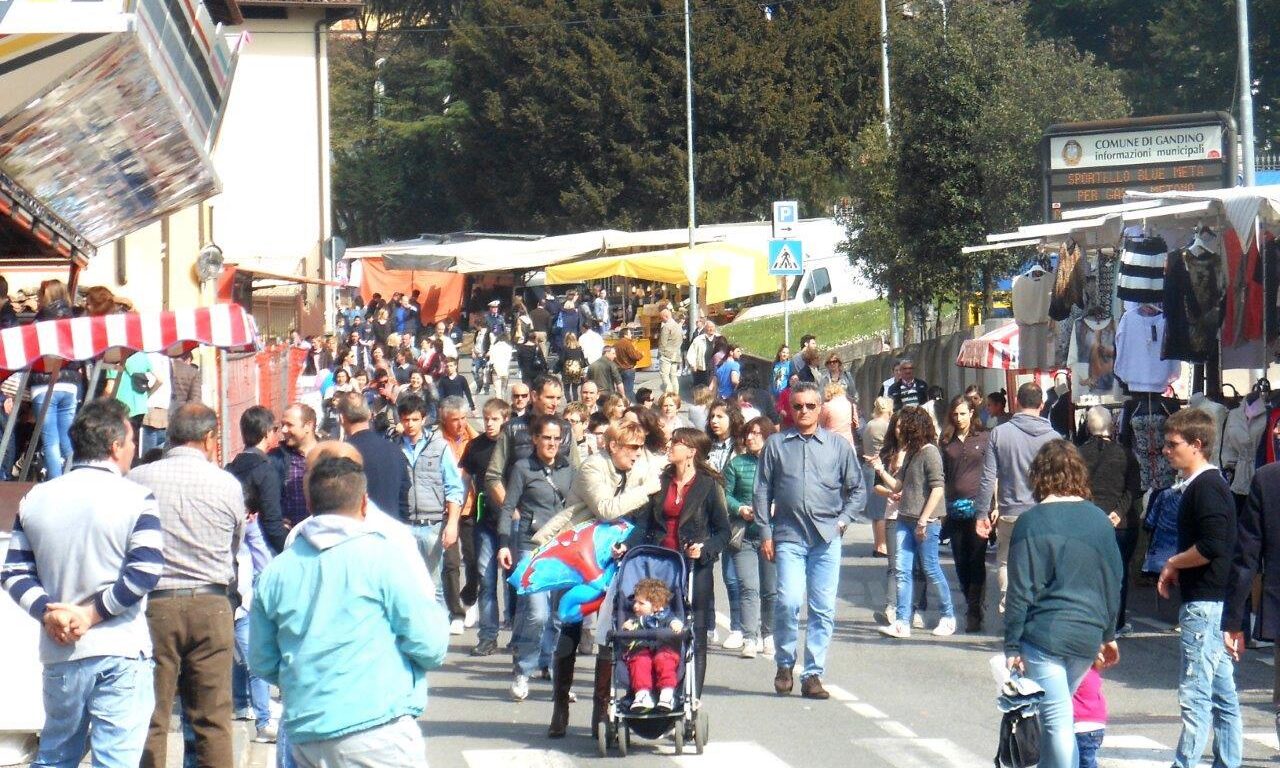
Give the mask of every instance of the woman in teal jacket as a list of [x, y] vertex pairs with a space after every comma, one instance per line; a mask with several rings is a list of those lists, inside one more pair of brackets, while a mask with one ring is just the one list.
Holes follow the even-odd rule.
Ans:
[[[731, 524], [730, 550], [741, 585], [741, 605], [744, 641], [740, 654], [743, 658], [754, 658], [758, 653], [773, 654], [772, 628], [776, 593], [776, 572], [774, 563], [760, 553], [761, 539], [758, 527], [755, 523], [752, 503], [759, 456], [768, 437], [775, 432], [775, 425], [765, 417], [758, 417], [745, 423], [738, 434], [742, 451], [732, 457], [723, 470], [727, 503]], [[735, 551], [732, 544], [739, 541], [740, 545]]]

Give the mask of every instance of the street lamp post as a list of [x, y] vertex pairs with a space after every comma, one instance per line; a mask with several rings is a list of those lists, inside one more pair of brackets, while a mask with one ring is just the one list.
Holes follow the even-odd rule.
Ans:
[[[690, 0], [684, 0], [684, 20], [686, 79], [686, 116], [688, 195], [688, 243], [691, 259], [695, 241], [695, 191], [693, 105], [691, 42], [691, 11]], [[697, 293], [697, 277], [690, 275], [690, 295], [689, 329], [690, 339], [695, 335], [698, 312]]]
[[1248, 0], [1237, 0], [1239, 80], [1241, 85], [1240, 100], [1240, 119], [1241, 149], [1243, 156], [1243, 180], [1245, 186], [1253, 186], [1255, 182], [1255, 157], [1254, 124], [1252, 97], [1252, 84], [1249, 42]]

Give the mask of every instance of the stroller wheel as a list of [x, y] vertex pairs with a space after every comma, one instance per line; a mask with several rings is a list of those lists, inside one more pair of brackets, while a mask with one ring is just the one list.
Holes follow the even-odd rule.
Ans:
[[630, 745], [630, 729], [623, 723], [618, 730], [618, 739], [617, 743], [618, 751], [618, 756], [623, 758], [627, 757]]
[[683, 723], [678, 723], [673, 730], [674, 746], [675, 756], [683, 755], [685, 739]]
[[694, 733], [696, 754], [702, 755], [709, 736], [709, 717], [705, 711], [700, 708], [695, 715], [695, 728]]

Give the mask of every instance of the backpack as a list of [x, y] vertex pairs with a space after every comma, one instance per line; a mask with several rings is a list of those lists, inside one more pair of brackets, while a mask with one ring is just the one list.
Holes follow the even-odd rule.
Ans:
[[1001, 722], [998, 749], [994, 762], [995, 768], [1033, 768], [1040, 762], [1040, 738], [1041, 732], [1038, 711], [1036, 705], [1027, 705], [1004, 713]]
[[579, 383], [583, 377], [583, 371], [581, 361], [576, 358], [566, 358], [563, 363], [562, 370], [565, 379], [573, 383]]

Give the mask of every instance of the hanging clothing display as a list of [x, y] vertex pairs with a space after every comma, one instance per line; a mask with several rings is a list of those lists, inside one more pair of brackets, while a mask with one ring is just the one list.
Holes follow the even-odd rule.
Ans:
[[1146, 394], [1139, 397], [1133, 397], [1123, 405], [1119, 442], [1131, 450], [1139, 464], [1142, 488], [1169, 488], [1174, 482], [1177, 474], [1163, 453], [1165, 433], [1164, 427], [1168, 417], [1180, 410], [1179, 402], [1175, 399]]
[[1266, 315], [1266, 337], [1268, 345], [1273, 347], [1280, 336], [1280, 243], [1272, 232], [1266, 231], [1264, 235], [1264, 261], [1265, 267], [1264, 296]]
[[1116, 329], [1114, 320], [1108, 315], [1103, 315], [1096, 307], [1076, 321], [1071, 338], [1069, 365], [1075, 390], [1083, 394], [1103, 395], [1111, 393], [1115, 385], [1114, 367], [1116, 356]]
[[1206, 458], [1215, 466], [1222, 467], [1221, 456], [1224, 429], [1229, 410], [1226, 406], [1210, 399], [1203, 393], [1198, 392], [1191, 395], [1189, 402], [1189, 408], [1199, 410], [1209, 414], [1214, 421], [1215, 427], [1215, 437], [1213, 449]]
[[1116, 357], [1113, 371], [1127, 386], [1130, 392], [1162, 393], [1180, 375], [1180, 364], [1174, 360], [1161, 360], [1161, 351], [1165, 329], [1165, 318], [1162, 312], [1152, 307], [1144, 306], [1124, 313], [1116, 329]]
[[1100, 250], [1086, 258], [1086, 274], [1084, 302], [1083, 306], [1087, 314], [1095, 316], [1114, 316], [1113, 305], [1115, 297], [1117, 273], [1119, 265], [1119, 258], [1113, 250]]
[[1072, 306], [1070, 314], [1067, 318], [1056, 323], [1056, 340], [1054, 349], [1053, 364], [1054, 369], [1067, 367], [1071, 359], [1070, 354], [1076, 324], [1084, 315], [1084, 310], [1079, 306]]
[[1225, 250], [1227, 274], [1229, 278], [1224, 319], [1221, 328], [1221, 340], [1223, 347], [1233, 347], [1262, 338], [1264, 292], [1261, 276], [1261, 267], [1257, 244], [1253, 243], [1247, 253], [1243, 251], [1242, 243], [1233, 228], [1227, 228], [1221, 239]]
[[1229, 480], [1232, 492], [1238, 495], [1248, 495], [1254, 472], [1257, 452], [1266, 429], [1268, 410], [1265, 399], [1253, 393], [1240, 406], [1230, 411], [1225, 422], [1220, 460], [1222, 470]]
[[1074, 307], [1082, 306], [1085, 280], [1085, 265], [1080, 246], [1074, 242], [1060, 245], [1052, 297], [1049, 310], [1049, 317], [1056, 321], [1063, 321], [1068, 319]]
[[1119, 298], [1125, 301], [1140, 303], [1160, 303], [1163, 299], [1163, 285], [1168, 247], [1164, 239], [1157, 236], [1130, 238], [1126, 239], [1120, 262], [1117, 291]]
[[1144, 526], [1151, 534], [1147, 552], [1141, 569], [1144, 574], [1159, 574], [1169, 558], [1178, 553], [1178, 523], [1182, 492], [1171, 489], [1162, 489], [1152, 494], [1148, 503], [1148, 509], [1144, 519]]
[[1193, 246], [1170, 252], [1164, 288], [1163, 308], [1166, 318], [1166, 330], [1162, 350], [1162, 358], [1204, 363], [1216, 358], [1218, 338], [1225, 309], [1227, 285], [1226, 274], [1221, 256], [1207, 246], [1217, 240], [1199, 236]]
[[1271, 407], [1268, 416], [1261, 443], [1258, 449], [1258, 457], [1254, 466], [1262, 466], [1274, 462], [1280, 454], [1280, 449], [1274, 436], [1274, 429], [1280, 421], [1280, 407]]
[[1055, 323], [1050, 321], [1049, 310], [1054, 282], [1054, 274], [1038, 266], [1014, 279], [1011, 294], [1014, 318], [1019, 332], [1019, 366], [1026, 369], [1049, 369], [1052, 365], [1055, 352]]

